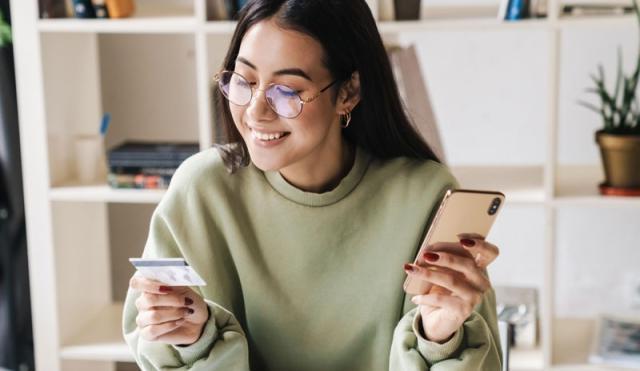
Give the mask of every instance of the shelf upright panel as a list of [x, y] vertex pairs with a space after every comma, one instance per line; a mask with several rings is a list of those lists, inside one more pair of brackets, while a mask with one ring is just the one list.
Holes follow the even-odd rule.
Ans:
[[45, 99], [43, 85], [43, 64], [40, 47], [40, 36], [37, 30], [38, 12], [38, 1], [11, 0], [13, 27], [14, 51], [20, 132], [21, 157], [25, 195], [25, 210], [27, 227], [27, 234], [32, 318], [34, 337], [35, 361], [37, 369], [57, 371], [61, 368], [57, 351], [60, 345], [58, 335], [59, 329], [57, 307], [57, 292], [55, 273], [51, 206], [48, 200], [49, 176], [49, 165], [47, 151], [45, 108]]

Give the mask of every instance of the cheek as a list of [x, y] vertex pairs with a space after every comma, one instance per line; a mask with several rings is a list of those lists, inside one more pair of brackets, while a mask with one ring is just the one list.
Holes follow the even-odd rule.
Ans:
[[229, 105], [230, 111], [235, 125], [237, 129], [241, 132], [242, 132], [242, 120], [245, 108], [233, 105]]
[[335, 109], [329, 102], [321, 102], [319, 101], [306, 105], [303, 109], [302, 113], [299, 118], [301, 122], [300, 127], [304, 127], [306, 131], [317, 133], [326, 132], [330, 129], [335, 117], [334, 113]]

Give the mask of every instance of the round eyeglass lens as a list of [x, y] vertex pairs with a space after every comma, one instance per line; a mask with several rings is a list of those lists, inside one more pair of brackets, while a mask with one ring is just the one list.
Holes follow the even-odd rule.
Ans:
[[280, 85], [272, 85], [265, 93], [267, 101], [274, 111], [279, 115], [286, 118], [293, 118], [299, 115], [302, 109], [302, 103], [300, 98], [296, 91], [286, 86]]
[[221, 74], [219, 82], [219, 86], [221, 91], [230, 102], [234, 104], [243, 106], [249, 103], [252, 96], [252, 92], [250, 84], [241, 75], [228, 71]]

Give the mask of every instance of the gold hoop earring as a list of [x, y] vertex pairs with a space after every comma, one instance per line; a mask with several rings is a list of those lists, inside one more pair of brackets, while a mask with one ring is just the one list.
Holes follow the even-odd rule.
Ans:
[[344, 116], [343, 114], [344, 121], [345, 123], [340, 126], [344, 129], [345, 129], [350, 125], [351, 119], [351, 112], [347, 111], [347, 112]]

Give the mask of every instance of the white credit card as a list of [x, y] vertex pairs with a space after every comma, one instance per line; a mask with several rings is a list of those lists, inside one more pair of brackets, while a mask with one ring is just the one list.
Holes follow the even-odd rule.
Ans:
[[206, 286], [205, 282], [191, 266], [182, 258], [129, 258], [129, 260], [143, 277], [161, 282], [168, 286]]

